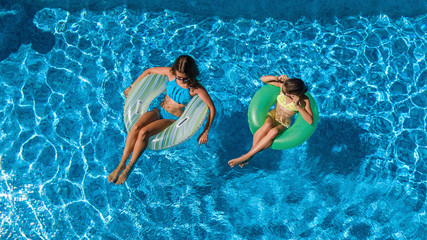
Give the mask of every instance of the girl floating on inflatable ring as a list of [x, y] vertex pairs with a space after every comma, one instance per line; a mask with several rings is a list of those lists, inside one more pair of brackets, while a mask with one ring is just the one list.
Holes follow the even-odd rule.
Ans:
[[[150, 74], [158, 74], [168, 76], [169, 80], [166, 89], [167, 94], [159, 106], [143, 114], [138, 120], [128, 133], [124, 150], [120, 163], [117, 167], [108, 177], [108, 181], [117, 185], [123, 184], [127, 179], [133, 168], [137, 160], [147, 147], [148, 143], [150, 137], [162, 131], [176, 121], [180, 115], [184, 112], [184, 108], [193, 96], [197, 95], [205, 102], [208, 107], [209, 111], [208, 119], [204, 129], [198, 139], [199, 144], [205, 144], [208, 139], [208, 133], [215, 115], [215, 107], [206, 89], [200, 84], [196, 78], [199, 73], [195, 60], [191, 56], [185, 55], [181, 55], [175, 61], [172, 67], [156, 67], [145, 70], [135, 81], [131, 86], [127, 88], [124, 92], [126, 98], [131, 88], [139, 81]], [[126, 165], [127, 159], [132, 155], [128, 165]]]
[[246, 165], [251, 157], [257, 153], [271, 146], [275, 138], [285, 131], [291, 124], [291, 118], [298, 112], [309, 125], [313, 124], [313, 114], [308, 97], [304, 95], [307, 92], [308, 88], [302, 80], [297, 78], [290, 78], [286, 75], [276, 76], [267, 75], [260, 78], [263, 82], [280, 88], [280, 93], [277, 97], [275, 108], [269, 112], [264, 124], [255, 133], [253, 137], [253, 143], [250, 151], [238, 158], [230, 160], [228, 163], [231, 167], [238, 165], [242, 167]]

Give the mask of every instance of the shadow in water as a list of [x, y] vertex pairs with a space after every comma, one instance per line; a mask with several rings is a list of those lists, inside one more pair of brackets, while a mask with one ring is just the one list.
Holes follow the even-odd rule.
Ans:
[[317, 169], [314, 171], [327, 174], [332, 173], [346, 175], [358, 170], [365, 157], [375, 151], [375, 147], [369, 142], [365, 142], [362, 136], [368, 132], [357, 125], [358, 121], [355, 119], [329, 118], [322, 118], [319, 123], [315, 133], [311, 137], [308, 141], [308, 153], [314, 157], [312, 158], [318, 158]]
[[[320, 121], [315, 132], [307, 142], [307, 153], [311, 159], [317, 159], [317, 164], [313, 166], [313, 172], [326, 174], [331, 173], [346, 175], [358, 170], [366, 156], [372, 154], [375, 150], [373, 144], [363, 139], [367, 132], [357, 125], [358, 121], [354, 120], [335, 118], [325, 118]], [[252, 144], [253, 136], [249, 129], [246, 112], [235, 112], [229, 116], [222, 116], [218, 121], [229, 124], [225, 124], [215, 130], [218, 142], [221, 146], [219, 154], [219, 159], [227, 159], [227, 161], [240, 156], [248, 151]], [[283, 151], [279, 151], [270, 149], [267, 149], [254, 156], [250, 163], [251, 167], [274, 171], [279, 168], [280, 161], [283, 157]], [[230, 123], [239, 123], [238, 126]]]
[[[426, 203], [426, 196], [427, 188], [424, 182], [423, 172], [424, 168], [420, 167], [412, 182], [405, 178], [400, 178], [395, 174], [398, 170], [396, 164], [390, 164], [380, 172], [376, 172], [372, 171], [372, 166], [378, 158], [383, 162], [382, 156], [375, 155], [378, 147], [379, 147], [376, 138], [370, 138], [370, 133], [366, 130], [362, 129], [358, 124], [364, 121], [356, 118], [350, 119], [344, 119], [336, 117], [328, 117], [320, 120], [316, 131], [308, 141], [307, 152], [314, 160], [310, 170], [310, 177], [315, 180], [319, 180], [324, 179], [324, 175], [332, 174], [344, 176], [353, 175], [360, 180], [364, 177], [370, 176], [368, 182], [377, 177], [381, 178], [390, 174], [396, 181], [397, 185], [408, 186], [412, 187], [414, 199], [407, 198], [407, 207], [412, 209], [417, 212], [423, 209]], [[338, 200], [336, 186], [325, 184], [322, 191], [328, 192], [328, 196], [335, 196]], [[389, 190], [393, 192], [394, 187]], [[370, 158], [375, 156], [375, 159]]]
[[226, 0], [208, 1], [204, 0], [182, 1], [156, 0], [70, 0], [63, 1], [55, 0], [48, 1], [44, 0], [35, 0], [29, 1], [23, 0], [16, 0], [15, 3], [25, 4], [31, 1], [31, 6], [36, 6], [39, 10], [45, 7], [56, 8], [62, 8], [71, 12], [86, 9], [92, 11], [100, 11], [110, 9], [125, 4], [132, 9], [142, 9], [150, 11], [162, 11], [166, 9], [188, 13], [194, 16], [210, 17], [214, 17], [218, 16], [225, 19], [236, 18], [244, 18], [260, 20], [268, 18], [273, 18], [294, 21], [304, 17], [311, 20], [318, 19], [320, 20], [333, 21], [335, 17], [341, 18], [349, 16], [368, 16], [384, 14], [392, 18], [398, 18], [402, 16], [413, 17], [424, 14], [427, 10], [427, 3], [423, 0], [414, 0], [410, 1], [392, 0], [379, 2], [366, 0], [334, 0], [322, 1], [302, 0], [298, 1], [282, 0], [252, 1], [242, 0], [230, 1]]
[[247, 120], [247, 114], [243, 112], [234, 112], [229, 116], [225, 116], [222, 114], [218, 116], [217, 123], [224, 123], [219, 127], [215, 128], [215, 134], [221, 147], [219, 154], [220, 159], [227, 159], [227, 162], [233, 158], [238, 157], [248, 151], [251, 145], [252, 141], [252, 137]]
[[417, 212], [423, 209], [423, 208], [426, 203], [426, 195], [427, 189], [426, 184], [422, 183], [421, 182], [418, 186], [417, 191], [418, 195], [417, 197], [417, 201], [414, 207], [414, 211], [418, 211]]
[[0, 0], [0, 61], [4, 60], [7, 56], [16, 51], [22, 43], [26, 44], [31, 43], [34, 50], [40, 53], [47, 53], [52, 49], [54, 41], [53, 34], [42, 32], [35, 27], [32, 21], [35, 13], [44, 8], [61, 8], [70, 12], [80, 11], [84, 9], [92, 11], [103, 11], [126, 4], [127, 8], [155, 12], [160, 12], [166, 9], [174, 11], [184, 12], [196, 17], [220, 17], [224, 19], [246, 18], [263, 21], [267, 18], [272, 18], [290, 21], [296, 21], [304, 17], [309, 20], [318, 20], [324, 23], [335, 24], [336, 18], [344, 18], [350, 16], [371, 16], [384, 14], [393, 19], [397, 19], [403, 16], [408, 17], [415, 17], [427, 13], [427, 4], [424, 0], [404, 1], [397, 0], [385, 1], [380, 3], [354, 0], [344, 1], [340, 0], [313, 2], [312, 0], [290, 1], [275, 0], [263, 1], [247, 1], [243, 0], [231, 1], [226, 0], [210, 1], [201, 0], [187, 1], [149, 0], [82, 0], [68, 0], [64, 1], [56, 0], [49, 1], [43, 0], [19, 0], [11, 1]]
[[39, 53], [44, 54], [48, 53], [53, 48], [55, 41], [54, 35], [49, 32], [44, 32], [37, 28], [33, 23], [33, 18], [35, 14], [39, 9], [34, 6], [30, 6], [26, 4], [6, 3], [2, 3], [0, 10], [0, 61], [4, 60], [12, 53], [16, 52], [19, 48], [21, 44], [31, 44], [31, 48]]

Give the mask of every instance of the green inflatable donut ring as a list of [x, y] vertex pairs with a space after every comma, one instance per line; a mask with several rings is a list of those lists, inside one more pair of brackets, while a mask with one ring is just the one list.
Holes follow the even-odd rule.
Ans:
[[[289, 149], [298, 146], [307, 140], [314, 132], [317, 126], [319, 118], [318, 109], [317, 105], [313, 97], [308, 93], [305, 94], [309, 99], [313, 115], [313, 124], [311, 125], [306, 122], [298, 112], [295, 122], [279, 136], [274, 141], [270, 148], [277, 150]], [[248, 119], [250, 130], [254, 134], [264, 123], [271, 106], [276, 103], [276, 98], [280, 92], [280, 88], [270, 85], [266, 85], [258, 90], [250, 102], [248, 113]]]

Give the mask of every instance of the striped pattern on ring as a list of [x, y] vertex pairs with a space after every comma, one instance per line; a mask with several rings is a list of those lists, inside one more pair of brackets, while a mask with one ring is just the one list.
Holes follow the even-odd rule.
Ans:
[[[180, 144], [192, 137], [197, 132], [204, 122], [207, 115], [208, 107], [196, 94], [186, 106], [182, 116], [170, 126], [161, 132], [155, 135], [150, 138], [148, 148], [154, 150], [159, 150], [169, 148]], [[152, 74], [143, 78], [131, 89], [125, 102], [124, 111], [124, 120], [127, 131], [129, 132], [132, 127], [140, 117], [140, 116], [146, 112], [153, 99], [166, 90], [166, 85], [168, 81], [167, 76]]]

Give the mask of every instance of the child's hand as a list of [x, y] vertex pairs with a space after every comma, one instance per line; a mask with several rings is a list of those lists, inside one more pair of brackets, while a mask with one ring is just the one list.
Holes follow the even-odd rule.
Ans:
[[206, 144], [208, 139], [208, 132], [203, 132], [197, 139], [197, 140], [199, 144], [199, 145]]
[[299, 103], [300, 97], [295, 95], [290, 95], [292, 96], [289, 96], [296, 106], [300, 105], [300, 101]]
[[278, 76], [277, 79], [279, 81], [283, 83], [290, 78], [286, 75], [280, 75], [282, 76]]
[[131, 87], [127, 87], [129, 88], [125, 89], [125, 91], [123, 92], [125, 96], [125, 99], [127, 97], [131, 89]]

